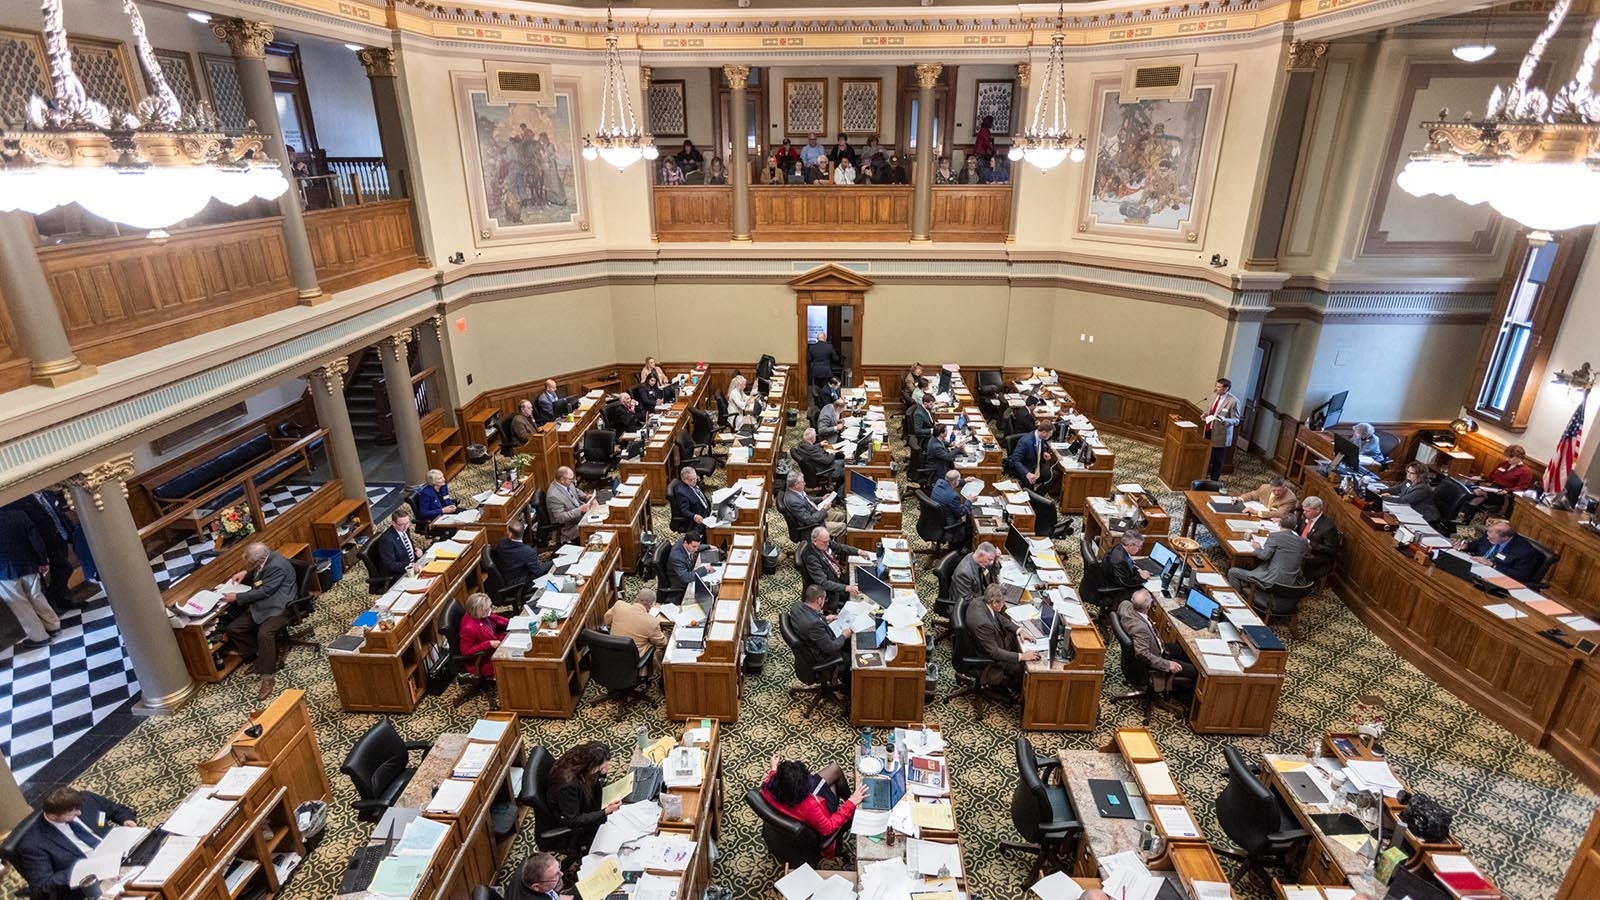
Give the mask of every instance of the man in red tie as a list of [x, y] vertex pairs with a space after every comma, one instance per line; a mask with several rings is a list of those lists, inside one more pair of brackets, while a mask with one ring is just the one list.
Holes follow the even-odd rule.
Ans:
[[1310, 545], [1302, 567], [1303, 573], [1308, 580], [1321, 579], [1332, 571], [1338, 554], [1340, 536], [1332, 520], [1324, 514], [1323, 503], [1320, 497], [1313, 496], [1303, 499], [1301, 506], [1305, 521], [1300, 530], [1301, 535]]
[[1232, 446], [1234, 439], [1234, 427], [1240, 422], [1240, 404], [1238, 398], [1231, 393], [1231, 381], [1226, 378], [1220, 378], [1215, 382], [1213, 399], [1203, 419], [1211, 446], [1207, 475], [1208, 480], [1219, 480], [1228, 449]]

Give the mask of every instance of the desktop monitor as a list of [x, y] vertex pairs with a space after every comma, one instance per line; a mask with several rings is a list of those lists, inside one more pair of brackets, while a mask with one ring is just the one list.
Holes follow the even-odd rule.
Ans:
[[892, 598], [892, 590], [890, 585], [865, 568], [857, 568], [855, 572], [856, 576], [856, 583], [862, 594], [879, 605], [885, 607], [890, 605]]
[[1164, 568], [1177, 559], [1177, 554], [1171, 548], [1164, 544], [1158, 542], [1153, 544], [1149, 557], [1151, 560]]
[[1197, 589], [1191, 588], [1187, 597], [1186, 606], [1195, 612], [1209, 619], [1221, 605], [1219, 603]]
[[1006, 551], [1018, 565], [1026, 569], [1032, 568], [1029, 545], [1026, 539], [1013, 523], [1008, 528], [1005, 544]]
[[691, 602], [702, 607], [708, 607], [716, 598], [716, 593], [709, 588], [700, 576], [696, 575], [693, 579], [692, 588]]
[[1326, 404], [1326, 410], [1321, 428], [1325, 430], [1340, 424], [1344, 407], [1348, 397], [1348, 391], [1341, 391], [1330, 398]]
[[756, 382], [756, 387], [758, 396], [765, 398], [770, 393], [771, 387], [770, 379], [766, 378], [758, 378]]
[[873, 479], [858, 472], [851, 472], [849, 476], [849, 492], [869, 502], [875, 502], [877, 498], [876, 491], [876, 483]]
[[959, 431], [964, 432], [967, 430], [968, 418], [964, 411], [957, 415], [955, 428]]
[[951, 389], [951, 372], [947, 369], [941, 369], [936, 391], [936, 395], [949, 394]]
[[1564, 489], [1564, 496], [1569, 506], [1575, 507], [1582, 497], [1585, 486], [1584, 481], [1575, 471], [1569, 473], [1566, 479]]
[[1360, 450], [1354, 442], [1341, 436], [1335, 435], [1333, 439], [1334, 452], [1336, 456], [1342, 458], [1344, 464], [1354, 469], [1360, 469]]

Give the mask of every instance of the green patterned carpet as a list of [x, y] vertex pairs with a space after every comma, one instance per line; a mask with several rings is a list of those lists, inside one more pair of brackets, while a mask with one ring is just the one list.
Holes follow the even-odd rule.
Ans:
[[[1485, 866], [1511, 899], [1553, 897], [1597, 799], [1548, 755], [1531, 748], [1434, 684], [1369, 633], [1330, 591], [1309, 600], [1301, 618], [1305, 638], [1292, 641], [1286, 686], [1270, 738], [1199, 737], [1158, 711], [1152, 726], [1178, 780], [1214, 842], [1227, 845], [1211, 808], [1225, 781], [1221, 746], [1230, 741], [1248, 753], [1301, 752], [1326, 728], [1347, 727], [1352, 696], [1377, 692], [1389, 705], [1391, 729], [1385, 740], [1404, 778], [1457, 813], [1454, 829], [1469, 853]], [[747, 680], [741, 720], [725, 732], [726, 824], [714, 877], [738, 898], [768, 898], [776, 867], [763, 848], [758, 822], [742, 801], [742, 793], [762, 777], [772, 752], [817, 763], [845, 760], [856, 735], [832, 706], [806, 721], [789, 701], [793, 656], [775, 639], [763, 675]], [[255, 707], [253, 678], [236, 674], [227, 683], [202, 688], [196, 701], [174, 717], [146, 721], [90, 768], [77, 784], [131, 804], [155, 822], [197, 784], [195, 765], [212, 754]], [[943, 726], [952, 748], [968, 872], [977, 891], [990, 900], [1019, 898], [1026, 859], [998, 854], [998, 842], [1016, 837], [1009, 817], [1018, 711], [987, 702], [981, 718], [967, 699], [947, 703], [930, 704], [927, 721]], [[365, 841], [370, 826], [356, 821], [348, 806], [355, 792], [337, 770], [350, 746], [378, 717], [341, 712], [324, 658], [298, 648], [287, 659], [278, 687], [305, 689], [335, 794], [328, 834], [285, 893], [290, 898], [331, 898], [348, 852]], [[592, 686], [571, 721], [524, 719], [526, 741], [563, 751], [581, 740], [599, 739], [625, 749], [640, 722], [657, 734], [669, 729], [658, 697], [625, 710], [590, 703], [600, 692]], [[452, 710], [453, 692], [396, 721], [406, 738], [423, 740], [450, 730], [466, 730], [487, 705], [482, 699]], [[331, 639], [368, 604], [360, 566], [321, 600], [315, 624], [321, 640]], [[780, 571], [760, 581], [764, 616], [774, 620], [797, 598], [800, 584], [781, 518], [774, 508], [768, 531], [784, 553]], [[1138, 709], [1105, 701], [1099, 729], [1091, 734], [1031, 733], [1036, 749], [1102, 746], [1115, 726], [1138, 725]], [[1118, 463], [1116, 479], [1158, 486], [1159, 448], [1111, 437]], [[1260, 459], [1244, 458], [1232, 484], [1254, 488], [1266, 470]], [[462, 473], [454, 492], [465, 497], [483, 488], [489, 474], [485, 470]], [[1123, 690], [1117, 653], [1108, 652], [1107, 695]], [[935, 651], [945, 676], [941, 698], [951, 689], [948, 642]], [[932, 573], [923, 572], [918, 588], [930, 605], [936, 592]], [[521, 836], [510, 864], [532, 849], [531, 831]], [[915, 502], [906, 504], [906, 531], [914, 543]], [[1175, 494], [1163, 499], [1177, 524], [1182, 503]], [[657, 506], [656, 529], [667, 535], [665, 508]], [[1250, 883], [1243, 896], [1266, 896]]]

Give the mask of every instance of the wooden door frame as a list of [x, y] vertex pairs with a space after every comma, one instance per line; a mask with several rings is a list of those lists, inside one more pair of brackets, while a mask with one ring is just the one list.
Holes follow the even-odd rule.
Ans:
[[875, 283], [850, 270], [834, 264], [827, 264], [789, 281], [789, 285], [795, 292], [797, 319], [797, 362], [804, 384], [811, 385], [810, 373], [807, 368], [806, 353], [808, 340], [807, 311], [808, 306], [850, 306], [853, 310], [852, 358], [849, 362], [851, 372], [861, 374], [865, 311], [865, 294]]

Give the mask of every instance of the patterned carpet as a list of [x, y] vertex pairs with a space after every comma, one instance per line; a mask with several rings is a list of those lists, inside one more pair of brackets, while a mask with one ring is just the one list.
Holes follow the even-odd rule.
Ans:
[[[1309, 600], [1301, 619], [1305, 638], [1292, 641], [1285, 693], [1270, 738], [1198, 737], [1158, 711], [1152, 727], [1203, 827], [1218, 845], [1227, 846], [1211, 807], [1225, 780], [1221, 747], [1230, 741], [1248, 753], [1302, 752], [1325, 728], [1348, 725], [1350, 697], [1370, 692], [1384, 696], [1392, 713], [1387, 743], [1401, 773], [1416, 788], [1456, 811], [1455, 830], [1469, 853], [1489, 870], [1511, 899], [1552, 897], [1597, 800], [1547, 754], [1532, 749], [1437, 686], [1372, 636], [1330, 591]], [[739, 798], [762, 777], [772, 752], [817, 763], [846, 760], [855, 736], [847, 721], [824, 707], [813, 720], [803, 719], [788, 699], [793, 656], [775, 640], [763, 675], [747, 680], [742, 719], [725, 733], [726, 825], [714, 877], [742, 900], [778, 896], [769, 889], [776, 867], [763, 849], [758, 822]], [[176, 717], [145, 722], [89, 769], [78, 784], [132, 804], [147, 822], [161, 818], [196, 783], [195, 764], [212, 753], [255, 706], [253, 679], [241, 675], [209, 688]], [[989, 702], [981, 719], [967, 700], [929, 706], [928, 721], [942, 725], [951, 745], [968, 873], [976, 890], [989, 900], [1019, 898], [1026, 860], [998, 854], [997, 843], [1015, 836], [1008, 809], [1016, 778], [1012, 748], [1018, 712]], [[355, 793], [337, 769], [349, 747], [378, 717], [341, 712], [324, 658], [299, 648], [287, 660], [278, 686], [306, 690], [335, 795], [328, 834], [285, 892], [291, 899], [332, 897], [348, 852], [365, 841], [370, 826], [357, 823], [348, 806]], [[582, 740], [599, 739], [624, 749], [640, 722], [659, 735], [669, 728], [658, 700], [625, 710], [590, 704], [600, 693], [592, 686], [571, 721], [524, 719], [525, 738], [559, 752]], [[417, 712], [396, 722], [408, 739], [430, 739], [445, 731], [467, 729], [487, 705], [477, 700], [456, 711], [450, 696], [427, 699]], [[786, 562], [759, 585], [765, 617], [776, 618], [798, 597], [800, 584], [781, 519], [774, 509], [768, 530]], [[319, 603], [316, 632], [327, 641], [368, 605], [359, 565]], [[1105, 743], [1113, 727], [1138, 724], [1138, 710], [1105, 702], [1099, 730], [1091, 734], [1031, 733], [1029, 737], [1040, 752], [1061, 747], [1092, 749]], [[1158, 487], [1159, 448], [1110, 437], [1118, 463], [1116, 479]], [[1259, 459], [1244, 458], [1231, 483], [1254, 488], [1266, 470]], [[488, 483], [487, 470], [464, 472], [453, 485], [458, 496], [470, 496]], [[1107, 692], [1123, 691], [1117, 653], [1108, 653]], [[930, 605], [936, 590], [931, 572], [922, 572], [918, 588]], [[510, 864], [532, 849], [531, 831], [520, 837]], [[1182, 502], [1175, 494], [1162, 500], [1178, 523]], [[915, 503], [908, 503], [906, 532], [915, 543]], [[949, 673], [947, 642], [935, 652], [943, 672]], [[657, 506], [656, 529], [667, 535], [665, 508]], [[1241, 885], [1241, 896], [1264, 897], [1254, 885]], [[947, 674], [941, 698], [953, 687]]]

